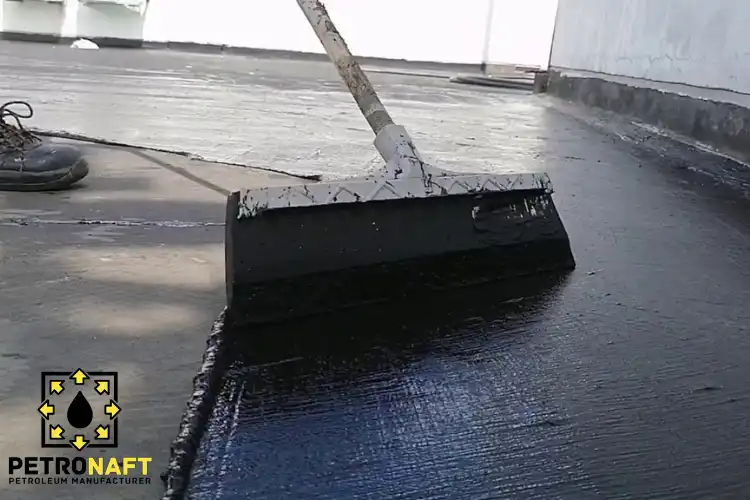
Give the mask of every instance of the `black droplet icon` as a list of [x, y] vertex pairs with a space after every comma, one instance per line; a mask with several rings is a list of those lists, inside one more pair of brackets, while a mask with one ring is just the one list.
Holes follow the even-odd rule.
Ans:
[[93, 421], [93, 411], [91, 406], [81, 391], [80, 390], [69, 406], [67, 412], [67, 418], [69, 423], [74, 427], [80, 429], [86, 428]]

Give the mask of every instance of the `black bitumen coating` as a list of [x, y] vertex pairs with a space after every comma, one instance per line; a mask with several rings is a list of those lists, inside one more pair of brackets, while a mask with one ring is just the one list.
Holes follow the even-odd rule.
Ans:
[[[444, 303], [413, 300], [400, 309], [338, 318], [346, 327], [311, 321], [266, 332], [251, 329], [235, 333], [244, 339], [230, 349], [232, 367], [225, 375], [193, 475], [191, 498], [218, 500], [249, 498], [520, 498], [585, 500], [590, 498], [733, 499], [750, 497], [750, 424], [750, 335], [750, 204], [743, 166], [662, 138], [609, 116], [563, 107], [539, 96], [455, 86], [440, 81], [379, 75], [377, 84], [397, 106], [422, 149], [452, 161], [459, 157], [471, 167], [492, 162], [505, 170], [548, 170], [556, 188], [555, 203], [569, 234], [578, 268], [556, 285], [540, 284], [512, 292], [493, 290], [447, 298]], [[86, 53], [2, 47], [0, 65], [10, 77], [2, 96], [40, 98], [39, 127], [97, 131], [111, 139], [190, 150], [200, 137], [207, 148], [238, 159], [239, 140], [261, 149], [283, 138], [279, 154], [317, 142], [338, 141], [341, 149], [324, 148], [321, 163], [347, 168], [333, 153], [368, 147], [366, 137], [341, 126], [341, 108], [354, 105], [343, 97], [333, 71], [313, 63], [281, 63], [121, 51]], [[252, 115], [253, 128], [238, 129], [239, 118], [228, 111], [245, 95], [258, 98], [240, 102], [249, 111], [299, 90], [318, 100], [302, 116], [273, 114], [273, 105]], [[307, 117], [325, 130], [310, 138], [304, 124]], [[138, 73], [137, 85], [124, 86], [120, 75]], [[257, 136], [259, 129], [272, 127], [273, 133]], [[251, 65], [255, 75], [242, 74]]]
[[408, 301], [398, 310], [389, 309], [297, 324], [266, 330], [246, 328], [239, 335], [193, 474], [188, 498], [213, 500], [298, 498], [519, 499], [736, 499], [750, 496], [750, 426], [746, 417], [750, 409], [750, 336], [749, 204], [743, 193], [715, 183], [715, 178], [695, 171], [732, 172], [738, 165], [624, 125], [606, 125], [594, 115], [572, 111], [544, 116], [554, 125], [546, 130], [558, 147], [548, 152], [552, 171], [565, 158], [569, 164], [555, 176], [558, 206], [572, 242], [579, 268], [560, 282], [445, 297], [444, 302]]

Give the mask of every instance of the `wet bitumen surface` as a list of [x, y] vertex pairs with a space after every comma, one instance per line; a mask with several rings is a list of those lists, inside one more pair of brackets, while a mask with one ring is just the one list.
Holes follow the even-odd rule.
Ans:
[[[746, 168], [611, 116], [571, 107], [526, 93], [453, 86], [444, 80], [380, 74], [372, 78], [397, 121], [406, 125], [425, 155], [455, 169], [489, 171], [548, 171], [556, 188], [555, 201], [568, 231], [579, 267], [566, 277], [493, 287], [385, 308], [237, 332], [231, 360], [192, 474], [189, 498], [220, 500], [247, 498], [584, 499], [588, 498], [733, 499], [750, 497], [750, 426], [746, 417], [750, 411], [750, 308], [750, 207]], [[32, 99], [37, 109], [35, 125], [151, 146], [193, 151], [204, 157], [337, 176], [376, 164], [366, 125], [326, 64], [132, 51], [75, 52], [61, 47], [1, 44], [0, 65], [12, 84], [0, 90], [2, 97]]]
[[709, 178], [684, 171], [693, 161], [705, 168], [722, 161], [672, 143], [656, 150], [622, 141], [565, 116], [554, 115], [560, 128], [547, 133], [570, 137], [565, 154], [579, 158], [553, 176], [561, 192], [557, 199], [578, 261], [578, 270], [556, 282], [519, 284], [450, 296], [437, 303], [415, 301], [399, 308], [264, 331], [244, 330], [223, 385], [193, 478], [190, 498], [231, 500], [243, 498], [584, 499], [590, 498], [735, 499], [750, 496], [749, 393], [750, 315], [746, 306], [750, 295], [748, 204], [740, 194], [712, 186]]

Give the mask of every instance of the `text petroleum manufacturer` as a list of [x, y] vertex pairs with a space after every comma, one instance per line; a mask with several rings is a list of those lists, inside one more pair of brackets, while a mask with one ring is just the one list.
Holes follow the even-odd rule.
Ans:
[[46, 457], [10, 457], [8, 467], [10, 484], [126, 484], [141, 485], [150, 484], [149, 465], [152, 459], [148, 457], [124, 457], [120, 458], [112, 457], [71, 457]]

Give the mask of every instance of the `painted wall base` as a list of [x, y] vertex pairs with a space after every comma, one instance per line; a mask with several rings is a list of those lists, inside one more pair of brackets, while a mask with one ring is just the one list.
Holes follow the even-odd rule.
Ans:
[[553, 67], [550, 71], [547, 93], [567, 100], [615, 112], [692, 139], [745, 162], [750, 162], [750, 96], [722, 90], [692, 87], [627, 78], [610, 75], [576, 72]]

